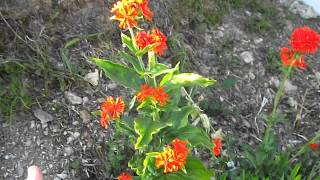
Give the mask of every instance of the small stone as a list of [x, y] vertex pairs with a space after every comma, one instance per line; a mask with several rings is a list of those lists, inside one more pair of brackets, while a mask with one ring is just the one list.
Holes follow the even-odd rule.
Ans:
[[30, 138], [28, 138], [25, 143], [25, 146], [29, 147], [30, 145], [31, 147], [32, 142]]
[[67, 91], [63, 94], [65, 94], [65, 96], [71, 104], [78, 105], [82, 104], [82, 98], [73, 93], [69, 91]]
[[34, 116], [40, 120], [42, 124], [45, 124], [53, 120], [53, 116], [44, 111], [40, 109], [37, 109], [33, 111], [34, 115]]
[[83, 123], [87, 124], [88, 123], [90, 122], [90, 114], [87, 112], [89, 111], [83, 110], [79, 112], [80, 116], [81, 120], [82, 118]]
[[78, 139], [80, 137], [80, 133], [78, 132], [74, 132], [73, 135], [74, 139]]
[[76, 126], [80, 124], [79, 123], [78, 121], [74, 121], [73, 120], [72, 125]]
[[291, 5], [290, 3], [289, 10], [292, 12], [299, 15], [304, 19], [309, 19], [318, 18], [316, 17], [320, 16], [320, 13], [318, 14], [313, 7], [309, 5], [302, 1], [294, 1]]
[[48, 128], [46, 128], [44, 132], [43, 130], [44, 135], [47, 136], [48, 136], [49, 132], [48, 133]]
[[71, 136], [67, 138], [67, 144], [69, 144], [73, 142], [74, 141], [74, 137], [72, 136]]
[[275, 77], [271, 77], [270, 82], [270, 84], [278, 88], [280, 83], [279, 79]]
[[298, 105], [297, 101], [293, 98], [291, 97], [289, 97], [288, 100], [288, 104], [295, 109], [297, 109]]
[[68, 156], [72, 155], [73, 151], [73, 148], [69, 146], [67, 146], [66, 148], [65, 146], [64, 152], [64, 156]]
[[17, 167], [17, 171], [18, 177], [19, 177], [23, 176], [24, 170], [21, 165], [19, 161]]
[[249, 72], [249, 78], [253, 80], [255, 79], [255, 74], [254, 74], [251, 72]]
[[315, 75], [316, 78], [319, 82], [320, 80], [320, 72], [316, 72]]
[[285, 88], [284, 88], [286, 93], [295, 93], [293, 92], [297, 91], [298, 87], [292, 84], [290, 80], [287, 80], [285, 83]]
[[62, 179], [67, 179], [68, 177], [68, 175], [66, 174], [57, 174], [56, 176], [61, 179], [64, 180]]
[[117, 84], [112, 82], [113, 83], [108, 84], [106, 89], [109, 90], [113, 90], [117, 88], [119, 86]]
[[91, 72], [85, 75], [84, 80], [88, 82], [94, 86], [97, 86], [99, 82], [99, 72], [96, 68], [95, 71], [96, 72]]
[[262, 38], [257, 38], [259, 39], [254, 39], [254, 42], [255, 44], [259, 44], [264, 41], [263, 40]]
[[85, 104], [89, 102], [89, 98], [87, 97], [83, 97], [82, 100], [83, 100], [83, 104]]
[[253, 63], [254, 59], [253, 57], [253, 53], [248, 51], [244, 51], [246, 52], [242, 52], [240, 55], [241, 58], [245, 63], [250, 64], [248, 63]]
[[33, 129], [35, 126], [35, 121], [31, 121], [30, 124], [30, 129]]

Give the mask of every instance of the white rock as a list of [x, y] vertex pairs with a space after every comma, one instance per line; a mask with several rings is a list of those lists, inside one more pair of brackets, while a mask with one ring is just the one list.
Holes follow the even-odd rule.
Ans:
[[320, 80], [320, 72], [316, 72], [315, 75], [316, 78], [319, 82]]
[[97, 86], [99, 82], [99, 72], [96, 68], [95, 71], [96, 72], [92, 72], [85, 75], [84, 80], [88, 82], [94, 86]]
[[[307, 19], [311, 19], [316, 18], [320, 16], [320, 15], [319, 11], [318, 14], [315, 9], [311, 6], [306, 3], [309, 3], [305, 0], [281, 0], [280, 3], [282, 3], [289, 8], [290, 11], [301, 16], [302, 18]], [[313, 2], [320, 4], [319, 2], [315, 1]]]
[[78, 104], [76, 105], [82, 104], [82, 98], [69, 91], [67, 91], [64, 93], [66, 98], [68, 99], [71, 104]]
[[68, 178], [68, 175], [66, 174], [57, 174], [56, 176], [61, 179], [63, 180], [64, 179]]
[[79, 112], [80, 116], [81, 120], [82, 118], [83, 123], [87, 124], [88, 123], [90, 122], [90, 114], [87, 112], [89, 111], [83, 110]]
[[89, 100], [89, 98], [87, 97], [83, 97], [82, 100], [83, 100], [83, 104], [86, 104]]
[[246, 51], [244, 53], [243, 51], [240, 55], [241, 59], [246, 63], [248, 64], [253, 62], [254, 61], [253, 54], [252, 52]]
[[78, 139], [80, 137], [80, 133], [78, 132], [74, 132], [73, 135], [74, 139]]
[[292, 93], [296, 91], [297, 91], [298, 87], [292, 84], [290, 80], [287, 80], [285, 83], [285, 88], [284, 88], [286, 93]]
[[68, 146], [64, 148], [64, 156], [68, 156], [72, 155], [73, 151], [73, 148], [69, 146]]
[[44, 111], [40, 109], [37, 109], [33, 111], [34, 116], [40, 120], [42, 124], [45, 124], [53, 120], [53, 116]]
[[119, 86], [117, 84], [112, 82], [113, 83], [108, 84], [106, 89], [109, 90], [113, 90], [117, 88]]

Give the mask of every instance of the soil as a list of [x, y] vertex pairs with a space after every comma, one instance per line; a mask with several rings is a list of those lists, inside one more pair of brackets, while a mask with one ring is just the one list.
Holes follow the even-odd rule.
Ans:
[[[278, 63], [277, 55], [280, 48], [287, 45], [292, 31], [294, 27], [306, 25], [320, 31], [320, 19], [305, 20], [296, 15], [289, 13], [283, 6], [275, 5], [279, 12], [271, 29], [267, 31], [255, 32], [249, 30], [248, 20], [252, 17], [259, 16], [259, 13], [244, 9], [230, 8], [230, 12], [225, 15], [220, 23], [213, 25], [201, 21], [194, 23], [191, 18], [178, 17], [170, 11], [176, 2], [166, 1], [150, 1], [150, 5], [156, 15], [152, 24], [157, 26], [173, 40], [178, 40], [178, 48], [183, 49], [186, 55], [183, 59], [184, 70], [198, 73], [218, 81], [215, 86], [200, 90], [198, 101], [202, 109], [208, 114], [214, 129], [222, 129], [225, 135], [236, 139], [236, 146], [243, 143], [256, 144], [260, 142], [265, 124], [261, 114], [270, 112], [281, 72]], [[114, 132], [112, 127], [105, 130], [100, 127], [99, 118], [89, 113], [97, 110], [100, 104], [107, 95], [122, 96], [128, 101], [133, 92], [114, 84], [101, 73], [99, 77], [99, 86], [93, 86], [81, 79], [71, 80], [66, 87], [61, 88], [59, 81], [52, 80], [46, 89], [45, 78], [32, 74], [26, 75], [26, 80], [31, 82], [33, 88], [30, 93], [35, 97], [39, 97], [31, 107], [25, 111], [17, 112], [12, 125], [8, 124], [6, 118], [2, 117], [0, 127], [0, 179], [26, 179], [27, 167], [37, 164], [42, 170], [46, 179], [112, 179], [116, 177], [118, 172], [126, 169], [126, 164], [121, 164], [117, 170], [113, 170], [108, 174], [104, 173], [106, 155], [99, 153], [100, 151], [115, 151], [107, 147], [105, 141], [112, 143]], [[88, 61], [88, 57], [94, 56], [111, 58], [115, 56], [117, 48], [122, 48], [119, 39], [120, 33], [115, 24], [108, 19], [111, 2], [103, 3], [99, 2], [87, 6], [72, 4], [62, 11], [53, 11], [48, 15], [34, 13], [30, 16], [22, 19], [13, 19], [7, 18], [7, 22], [20, 34], [23, 33], [21, 27], [26, 27], [26, 33], [37, 42], [48, 43], [46, 48], [50, 65], [59, 71], [69, 71], [64, 67], [60, 52], [66, 42], [75, 37], [82, 37], [79, 43], [68, 49], [69, 58], [73, 65], [78, 68], [81, 75], [94, 71], [96, 67]], [[320, 52], [306, 58], [308, 66], [306, 70], [296, 69], [287, 88], [288, 92], [281, 102], [280, 111], [285, 114], [287, 122], [278, 124], [275, 128], [283, 147], [301, 145], [314, 136], [320, 129], [320, 65], [318, 60], [320, 56]], [[9, 48], [2, 53], [0, 57], [24, 57], [29, 53], [15, 48], [17, 41], [11, 41], [14, 36], [4, 21], [0, 19], [0, 32], [5, 32], [7, 36], [3, 42]], [[41, 109], [52, 116], [53, 120], [44, 124], [33, 114], [36, 109]], [[79, 104], [72, 104], [65, 95], [65, 91], [72, 92], [81, 98], [83, 102]], [[176, 56], [172, 47], [161, 60], [170, 62], [178, 60], [182, 56]], [[86, 34], [101, 33], [93, 38], [84, 37]], [[252, 59], [243, 59], [247, 54], [252, 55]], [[89, 118], [82, 118], [83, 114], [89, 114]], [[42, 93], [46, 94], [45, 98], [40, 97]], [[261, 106], [264, 99], [268, 102]]]

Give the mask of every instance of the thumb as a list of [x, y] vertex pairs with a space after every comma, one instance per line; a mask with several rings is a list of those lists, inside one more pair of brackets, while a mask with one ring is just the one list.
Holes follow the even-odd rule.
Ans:
[[32, 166], [28, 168], [28, 175], [27, 180], [43, 180], [43, 176], [41, 171], [39, 167], [35, 166]]

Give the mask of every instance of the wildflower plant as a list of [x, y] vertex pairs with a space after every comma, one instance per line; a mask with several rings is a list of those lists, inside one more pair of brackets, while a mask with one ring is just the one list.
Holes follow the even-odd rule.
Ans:
[[[117, 129], [125, 132], [134, 143], [132, 145], [135, 150], [135, 153], [127, 165], [132, 169], [139, 179], [197, 179], [208, 180], [214, 176], [214, 172], [206, 168], [202, 163], [200, 159], [192, 155], [192, 148], [203, 148], [219, 157], [221, 148], [221, 138], [212, 141], [208, 135], [202, 128], [191, 124], [192, 118], [204, 117], [199, 108], [193, 101], [189, 92], [187, 92], [187, 88], [193, 89], [195, 87], [207, 87], [213, 85], [216, 81], [204, 77], [194, 73], [181, 73], [179, 70], [179, 62], [174, 67], [170, 67], [160, 62], [165, 60], [161, 57], [165, 52], [167, 48], [167, 38], [164, 33], [155, 27], [148, 31], [143, 29], [139, 26], [143, 20], [152, 21], [153, 14], [148, 5], [148, 0], [118, 0], [113, 6], [111, 13], [113, 13], [112, 20], [118, 21], [121, 31], [121, 39], [125, 49], [119, 52], [120, 57], [126, 61], [126, 64], [121, 64], [114, 61], [95, 58], [91, 60], [102, 69], [107, 77], [125, 87], [132, 89], [135, 93], [130, 103], [126, 103], [120, 98], [107, 97], [105, 102], [101, 106], [100, 112], [101, 118], [100, 122], [103, 128], [108, 128], [109, 123], [114, 121]], [[127, 173], [122, 173], [118, 179], [132, 179], [131, 175]], [[187, 99], [186, 103], [182, 103], [181, 98], [183, 97], [181, 92], [185, 92]], [[128, 115], [123, 115], [126, 111]]]

